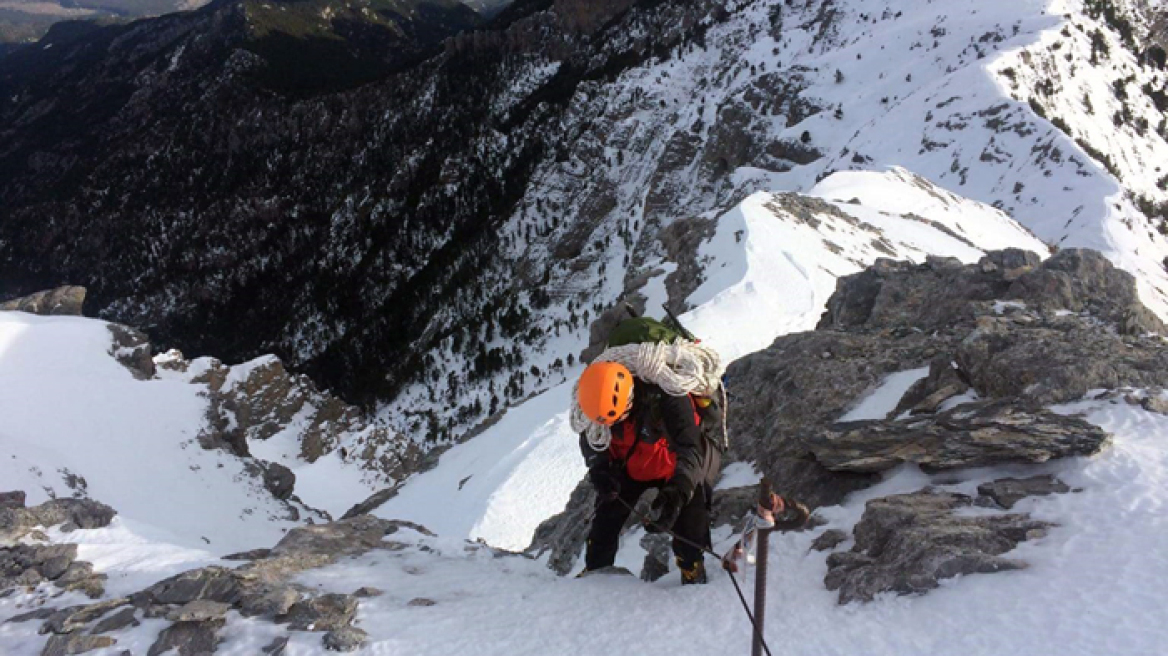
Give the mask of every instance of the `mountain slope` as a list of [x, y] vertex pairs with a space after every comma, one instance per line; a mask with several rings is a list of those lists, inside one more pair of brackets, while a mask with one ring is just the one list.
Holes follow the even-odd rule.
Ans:
[[[0, 157], [4, 177], [3, 292], [29, 291], [67, 278], [93, 289], [95, 314], [147, 327], [159, 341], [239, 361], [270, 351], [353, 399], [381, 401], [384, 417], [418, 438], [453, 439], [501, 408], [558, 383], [589, 340], [586, 330], [598, 315], [662, 274], [674, 310], [701, 282], [694, 251], [716, 218], [754, 191], [806, 191], [832, 170], [905, 168], [968, 197], [1005, 209], [1050, 244], [1095, 246], [1138, 276], [1146, 303], [1164, 316], [1168, 247], [1155, 221], [1139, 211], [1168, 197], [1142, 173], [1165, 153], [1164, 137], [1138, 122], [1153, 115], [1163, 77], [1159, 60], [1148, 55], [1148, 22], [1130, 11], [1131, 38], [1098, 2], [1057, 1], [920, 3], [864, 1], [792, 3], [759, 0], [728, 3], [534, 2], [512, 5], [485, 30], [449, 39], [443, 55], [356, 91], [287, 103], [243, 84], [262, 64], [229, 44], [198, 66], [166, 38], [155, 41], [152, 64], [100, 104], [106, 128], [54, 140], [35, 130], [41, 99], [6, 92], [0, 125], [18, 146]], [[1053, 123], [1081, 103], [1077, 95], [1114, 96], [1113, 74], [1136, 75], [1127, 93], [1130, 119], [1091, 150], [1140, 153], [1117, 179]], [[1035, 99], [1052, 122], [1034, 114], [1027, 89], [1041, 77], [1016, 61], [1038, 62], [1053, 51], [1063, 58], [1049, 98]], [[1107, 41], [1111, 62], [1089, 70], [1092, 39]], [[162, 33], [160, 22], [142, 25], [135, 34]]]

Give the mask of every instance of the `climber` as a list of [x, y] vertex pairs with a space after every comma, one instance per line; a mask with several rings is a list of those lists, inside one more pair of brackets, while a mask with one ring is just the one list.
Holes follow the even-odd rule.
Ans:
[[668, 395], [657, 385], [634, 377], [630, 369], [619, 363], [597, 361], [586, 368], [577, 386], [578, 409], [590, 420], [607, 430], [607, 448], [599, 451], [583, 432], [580, 443], [588, 468], [588, 476], [597, 493], [597, 506], [586, 546], [585, 571], [592, 571], [613, 565], [623, 525], [643, 493], [653, 487], [659, 490], [652, 506], [657, 518], [645, 526], [649, 532], [673, 531], [673, 552], [684, 584], [706, 583], [703, 553], [695, 544], [710, 548], [709, 512], [713, 485], [720, 469], [720, 449], [700, 431], [701, 419], [693, 395]]

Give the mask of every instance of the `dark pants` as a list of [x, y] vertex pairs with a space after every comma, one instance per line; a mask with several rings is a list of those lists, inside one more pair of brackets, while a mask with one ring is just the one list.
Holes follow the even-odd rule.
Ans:
[[[620, 499], [626, 503], [616, 500], [598, 500], [587, 543], [585, 562], [587, 570], [594, 570], [613, 565], [619, 546], [619, 536], [624, 525], [637, 501], [647, 489], [662, 487], [663, 483], [645, 483], [630, 480], [626, 477], [621, 486]], [[709, 523], [709, 496], [706, 484], [699, 484], [689, 502], [682, 510], [671, 530], [679, 536], [691, 542], [710, 548], [711, 542]], [[674, 538], [672, 548], [682, 566], [688, 568], [702, 561], [703, 553], [700, 549]]]

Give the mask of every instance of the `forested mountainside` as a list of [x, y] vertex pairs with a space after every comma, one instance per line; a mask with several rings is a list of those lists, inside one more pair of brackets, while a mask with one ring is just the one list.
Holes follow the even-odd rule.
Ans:
[[454, 5], [410, 4], [397, 11], [346, 14], [326, 3], [303, 15], [284, 5], [232, 0], [193, 12], [57, 38], [0, 60], [0, 296], [14, 296], [68, 281], [91, 289], [87, 313], [145, 328], [157, 343], [237, 361], [270, 351], [351, 400], [382, 403], [402, 429], [452, 437], [508, 404], [560, 380], [588, 341], [587, 327], [619, 299], [663, 294], [676, 309], [701, 280], [695, 252], [717, 216], [758, 189], [806, 190], [831, 171], [903, 165], [927, 179], [1009, 212], [1051, 246], [1093, 246], [1136, 275], [1146, 304], [1163, 315], [1168, 302], [1163, 221], [1168, 153], [1162, 23], [1141, 3], [1065, 0], [999, 4], [744, 0], [729, 2], [520, 0], [482, 26]]

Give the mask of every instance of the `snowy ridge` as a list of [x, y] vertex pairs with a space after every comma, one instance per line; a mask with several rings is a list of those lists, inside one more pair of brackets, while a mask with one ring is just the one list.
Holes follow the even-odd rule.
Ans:
[[[922, 261], [929, 255], [955, 257], [965, 262], [976, 262], [984, 252], [971, 244], [984, 243], [986, 249], [1014, 246], [1045, 253], [1044, 244], [995, 209], [950, 195], [903, 171], [884, 173], [840, 173], [827, 179], [812, 192], [867, 199], [873, 206], [788, 194], [756, 193], [718, 220], [716, 234], [700, 249], [707, 280], [688, 300], [697, 307], [680, 319], [729, 361], [765, 347], [782, 334], [813, 329], [840, 276], [854, 273], [882, 257]], [[379, 517], [416, 520], [447, 537], [479, 538], [494, 546], [514, 550], [526, 548], [538, 523], [561, 510], [585, 471], [575, 435], [566, 421], [572, 383], [563, 384], [509, 411], [501, 422], [443, 455], [436, 470], [411, 478], [397, 496], [375, 512]], [[942, 201], [948, 211], [938, 213], [941, 229], [919, 218]], [[899, 215], [879, 208], [896, 206]]]
[[[466, 375], [482, 357], [452, 337], [433, 352], [437, 377], [411, 386], [383, 411], [404, 433], [424, 434], [429, 413], [442, 434], [459, 435], [483, 416], [570, 378], [571, 361], [587, 344], [589, 322], [617, 301], [639, 291], [654, 309], [666, 298], [681, 303], [692, 290], [672, 279], [683, 267], [673, 242], [702, 222], [723, 215], [753, 192], [800, 192], [846, 202], [855, 192], [816, 186], [834, 171], [908, 171], [943, 189], [933, 206], [918, 206], [920, 215], [943, 222], [949, 191], [1004, 211], [1048, 245], [1094, 247], [1137, 277], [1142, 300], [1157, 314], [1168, 318], [1168, 244], [1159, 226], [1136, 206], [1168, 201], [1156, 170], [1168, 154], [1155, 94], [1164, 88], [1166, 74], [1137, 52], [1147, 27], [1143, 17], [1114, 2], [1137, 36], [1127, 40], [1096, 3], [1062, 0], [924, 2], [859, 0], [832, 3], [759, 1], [726, 3], [726, 16], [664, 55], [623, 72], [611, 82], [580, 85], [562, 122], [568, 141], [556, 158], [542, 161], [524, 198], [506, 224], [497, 270], [486, 284], [508, 286], [516, 276], [539, 275], [513, 290], [532, 313], [532, 327], [520, 340], [505, 340], [480, 325], [477, 337], [501, 358], [519, 348], [524, 363], [481, 380]], [[547, 78], [551, 65], [541, 58], [516, 59], [516, 94]], [[960, 234], [983, 247], [972, 219]], [[417, 413], [404, 423], [393, 410], [402, 405]], [[1092, 54], [1093, 42], [1105, 41], [1109, 55]], [[870, 197], [864, 204], [896, 212], [896, 202], [883, 206]], [[989, 211], [982, 216], [995, 227], [1004, 217]], [[1126, 101], [1116, 97], [1116, 80], [1122, 80]]]

